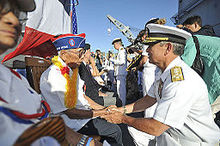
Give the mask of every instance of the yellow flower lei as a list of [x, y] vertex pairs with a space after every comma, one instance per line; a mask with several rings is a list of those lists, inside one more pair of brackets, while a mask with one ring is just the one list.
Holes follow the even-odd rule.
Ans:
[[67, 82], [65, 88], [66, 86], [66, 90], [64, 99], [64, 103], [67, 108], [74, 108], [76, 106], [77, 100], [77, 94], [78, 96], [77, 87], [78, 72], [78, 68], [74, 69], [73, 68], [73, 73], [71, 77], [70, 77], [69, 73], [69, 69], [66, 65], [66, 67], [63, 67], [63, 66], [59, 60], [58, 61], [58, 56], [54, 56], [52, 59], [52, 63], [60, 69], [62, 74], [65, 78]]

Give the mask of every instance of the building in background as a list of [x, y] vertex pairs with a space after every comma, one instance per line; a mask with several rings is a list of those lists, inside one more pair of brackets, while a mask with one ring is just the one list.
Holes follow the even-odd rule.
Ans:
[[213, 26], [215, 32], [219, 37], [220, 35], [220, 0], [179, 0], [179, 2], [178, 13], [174, 15], [171, 19], [174, 23], [175, 24], [181, 24], [189, 17], [194, 15], [198, 15], [201, 16], [203, 24], [203, 26], [205, 25], [209, 25]]

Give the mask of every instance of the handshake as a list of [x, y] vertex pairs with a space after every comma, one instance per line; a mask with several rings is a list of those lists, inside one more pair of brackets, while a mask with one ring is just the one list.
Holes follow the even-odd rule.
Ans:
[[125, 116], [126, 111], [127, 111], [125, 106], [121, 107], [117, 107], [114, 105], [113, 105], [106, 107], [107, 108], [97, 110], [93, 110], [93, 113], [99, 117], [100, 117], [106, 120], [111, 123], [118, 124], [123, 123], [124, 119], [126, 118], [126, 114]]

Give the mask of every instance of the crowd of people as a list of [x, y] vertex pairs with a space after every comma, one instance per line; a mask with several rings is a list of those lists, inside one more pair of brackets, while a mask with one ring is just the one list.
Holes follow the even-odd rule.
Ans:
[[[112, 45], [118, 52], [115, 57], [110, 50], [105, 57], [100, 50], [96, 50], [95, 54], [92, 54], [90, 44], [86, 43], [85, 33], [77, 34], [61, 34], [54, 37], [50, 40], [58, 53], [50, 58], [52, 65], [42, 73], [40, 81], [40, 95], [31, 87], [25, 77], [1, 64], [0, 77], [0, 143], [5, 146], [16, 145], [38, 145], [47, 146], [53, 145], [96, 146], [102, 145], [123, 146], [157, 146], [214, 146], [219, 144], [220, 136], [220, 79], [219, 73], [220, 39], [210, 26], [202, 26], [202, 19], [198, 16], [192, 16], [185, 20], [183, 24], [174, 27], [166, 26], [166, 19], [154, 18], [148, 21], [140, 32], [132, 46], [125, 47], [121, 38], [117, 38], [112, 41]], [[18, 38], [21, 33], [21, 26], [18, 19], [20, 11], [29, 12], [35, 10], [35, 4], [33, 0], [0, 0], [0, 54], [16, 46]], [[143, 113], [137, 116], [139, 112]]]

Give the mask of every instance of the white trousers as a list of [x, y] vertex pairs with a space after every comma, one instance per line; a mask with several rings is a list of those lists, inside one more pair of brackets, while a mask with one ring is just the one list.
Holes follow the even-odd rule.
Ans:
[[151, 139], [152, 140], [154, 139], [154, 136], [151, 135], [144, 132], [138, 130], [132, 127], [128, 126], [128, 130], [130, 134], [133, 138], [134, 142], [136, 146], [148, 146]]
[[124, 75], [120, 75], [116, 77], [117, 83], [117, 93], [119, 97], [122, 101], [122, 103], [123, 107], [126, 103], [126, 76]]

